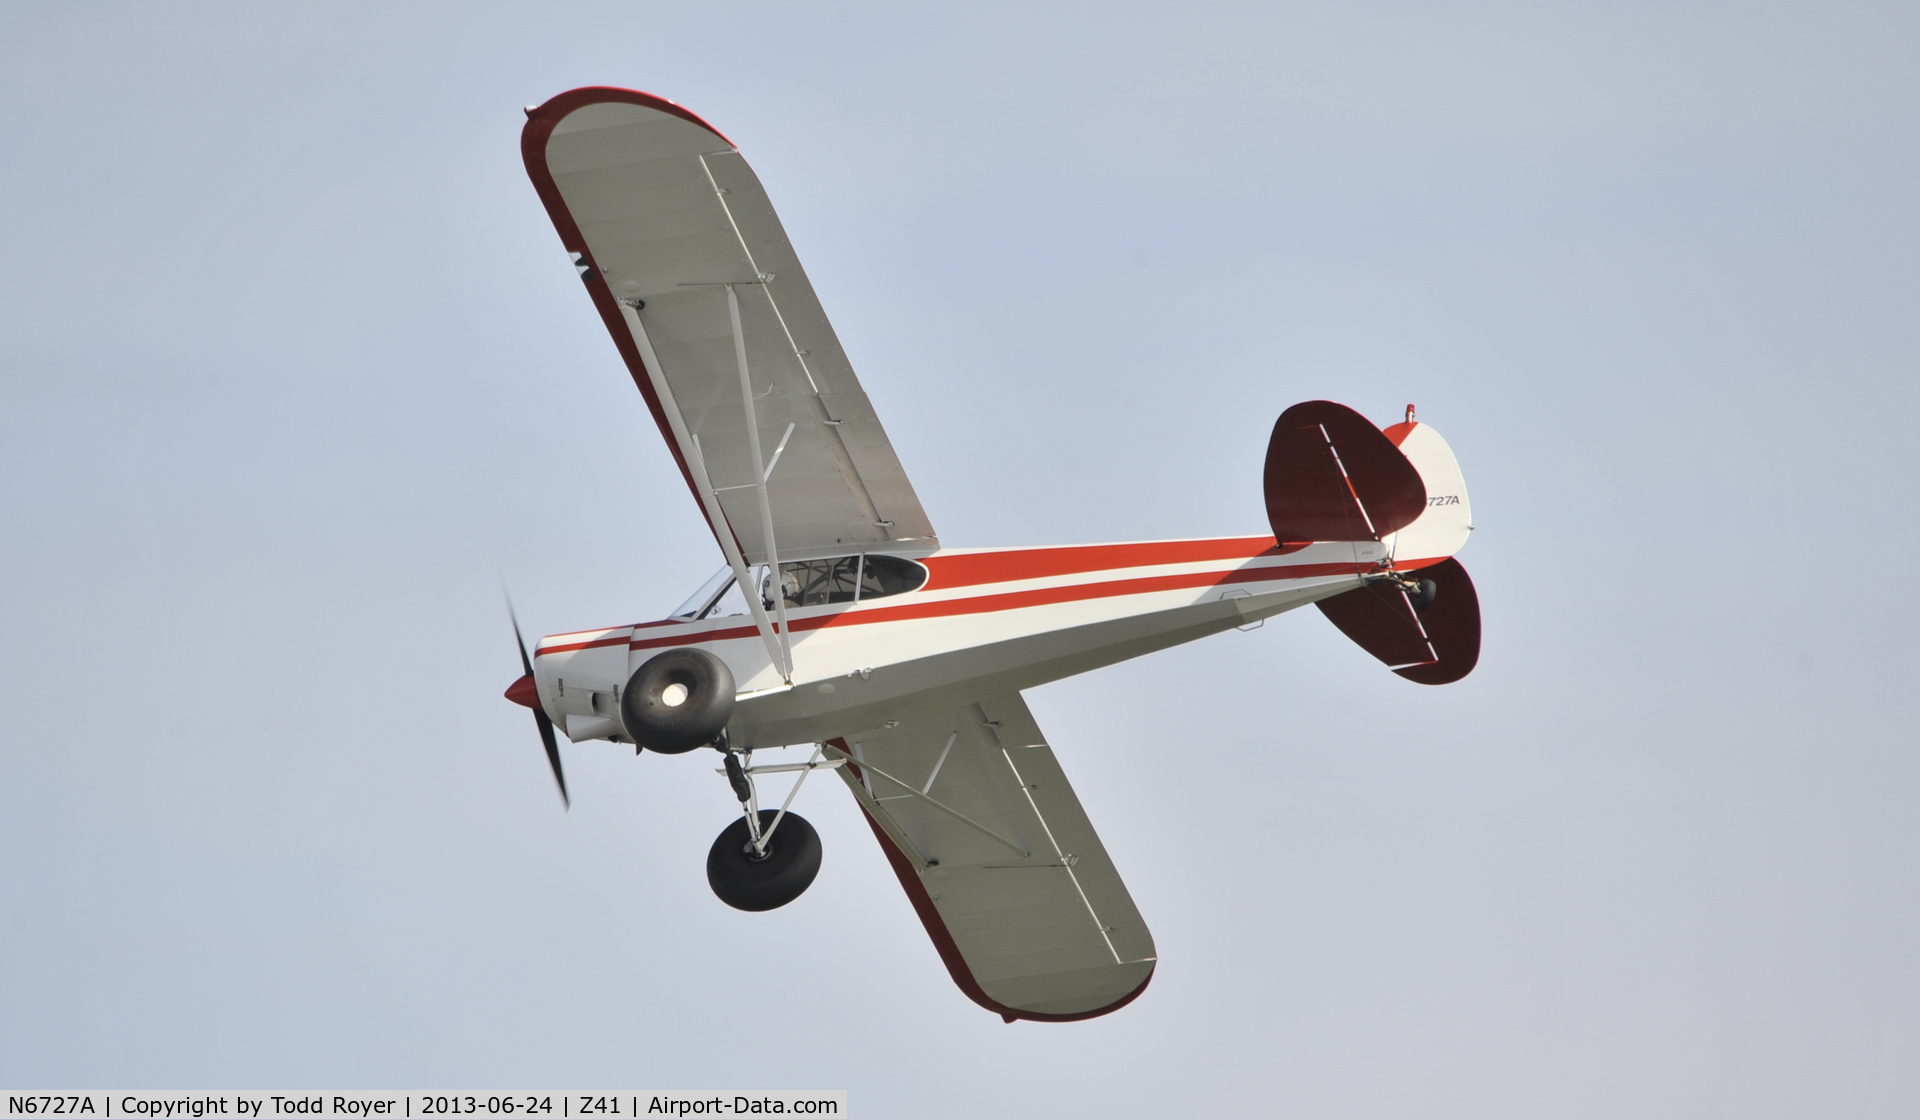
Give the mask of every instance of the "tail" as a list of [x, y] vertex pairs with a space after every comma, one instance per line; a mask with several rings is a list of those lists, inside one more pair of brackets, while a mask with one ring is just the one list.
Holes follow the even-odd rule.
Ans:
[[1415, 570], [1451, 557], [1463, 548], [1472, 529], [1470, 505], [1463, 476], [1450, 446], [1432, 427], [1413, 420], [1414, 408], [1409, 404], [1405, 421], [1387, 428], [1383, 433], [1419, 473], [1426, 493], [1425, 507], [1416, 519], [1385, 541], [1398, 570]]
[[1315, 604], [1350, 638], [1401, 676], [1425, 684], [1445, 684], [1466, 677], [1478, 661], [1481, 631], [1477, 593], [1465, 569], [1452, 556], [1463, 547], [1473, 524], [1464, 480], [1450, 447], [1431, 427], [1416, 422], [1410, 405], [1404, 422], [1381, 431], [1355, 411], [1329, 401], [1312, 401], [1289, 408], [1274, 425], [1264, 472], [1266, 506], [1276, 537], [1282, 544], [1318, 541], [1378, 541], [1387, 558], [1363, 586]]

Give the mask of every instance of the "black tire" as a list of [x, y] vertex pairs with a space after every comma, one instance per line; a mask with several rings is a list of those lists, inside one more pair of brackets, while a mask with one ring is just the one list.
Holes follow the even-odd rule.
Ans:
[[679, 754], [711, 743], [724, 731], [735, 701], [736, 683], [726, 663], [706, 650], [688, 647], [668, 650], [650, 659], [632, 674], [621, 697], [620, 712], [628, 737], [641, 747], [662, 753]]
[[[753, 860], [745, 818], [737, 818], [718, 836], [708, 855], [707, 872], [710, 886], [719, 900], [736, 909], [753, 912], [773, 910], [797, 899], [816, 878], [822, 859], [822, 846], [816, 830], [803, 818], [790, 812], [780, 820], [763, 859]], [[775, 810], [760, 810], [760, 828], [767, 829], [778, 815]]]
[[1434, 602], [1438, 592], [1438, 587], [1435, 581], [1430, 579], [1419, 580], [1417, 590], [1408, 596], [1410, 604], [1416, 612], [1423, 612]]

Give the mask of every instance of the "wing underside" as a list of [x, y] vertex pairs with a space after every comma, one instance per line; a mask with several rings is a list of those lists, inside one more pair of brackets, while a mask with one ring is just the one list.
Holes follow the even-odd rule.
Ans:
[[840, 771], [864, 809], [904, 888], [958, 985], [975, 1001], [1007, 1018], [1058, 1021], [1088, 1018], [1115, 1010], [1143, 991], [1156, 964], [1152, 937], [1053, 754], [1020, 696], [1013, 692], [835, 742], [835, 748], [864, 763]]
[[933, 530], [755, 174], [726, 138], [678, 106], [631, 90], [574, 90], [530, 111], [522, 151], [531, 176], [611, 333], [697, 496], [708, 482], [727, 522], [713, 530], [731, 533], [750, 563], [765, 561], [771, 543], [783, 559], [938, 546]]

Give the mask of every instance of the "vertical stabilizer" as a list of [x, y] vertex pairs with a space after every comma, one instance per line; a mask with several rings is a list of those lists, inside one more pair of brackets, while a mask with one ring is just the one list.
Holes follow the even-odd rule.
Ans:
[[1449, 444], [1431, 427], [1411, 419], [1385, 429], [1385, 435], [1418, 471], [1426, 492], [1426, 506], [1414, 521], [1384, 539], [1397, 568], [1408, 570], [1451, 557], [1463, 548], [1471, 529], [1471, 509], [1462, 473]]

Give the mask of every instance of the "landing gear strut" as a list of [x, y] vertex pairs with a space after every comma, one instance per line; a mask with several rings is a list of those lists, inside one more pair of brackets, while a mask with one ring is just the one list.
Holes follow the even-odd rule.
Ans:
[[[719, 834], [710, 850], [707, 863], [708, 883], [718, 898], [728, 905], [744, 911], [770, 911], [795, 900], [809, 887], [817, 875], [822, 859], [822, 846], [817, 832], [804, 818], [787, 810], [808, 773], [815, 769], [838, 767], [839, 760], [822, 761], [818, 748], [807, 764], [752, 767], [750, 753], [734, 751], [722, 737], [714, 745], [723, 752], [724, 770], [743, 814]], [[754, 774], [798, 771], [800, 775], [781, 810], [759, 809]]]

